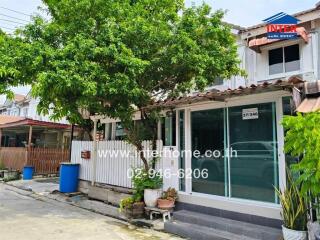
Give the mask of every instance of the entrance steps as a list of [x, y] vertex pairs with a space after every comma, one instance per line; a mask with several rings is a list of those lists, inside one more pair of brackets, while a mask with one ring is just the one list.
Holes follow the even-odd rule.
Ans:
[[189, 239], [200, 240], [262, 240], [277, 240], [281, 239], [282, 234], [280, 229], [273, 228], [229, 219], [195, 212], [186, 210], [181, 210], [173, 213], [173, 221], [165, 223], [165, 231], [185, 237]]

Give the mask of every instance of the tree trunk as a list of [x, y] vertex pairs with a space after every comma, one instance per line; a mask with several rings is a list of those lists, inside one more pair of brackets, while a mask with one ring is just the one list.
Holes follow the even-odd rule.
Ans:
[[144, 154], [142, 143], [140, 141], [138, 144], [138, 141], [136, 145], [137, 149], [137, 150], [141, 159], [143, 162], [145, 171], [148, 172], [149, 170], [149, 165], [147, 160]]

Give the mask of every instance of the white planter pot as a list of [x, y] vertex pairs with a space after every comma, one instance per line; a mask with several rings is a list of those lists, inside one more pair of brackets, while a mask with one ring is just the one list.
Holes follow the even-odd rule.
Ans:
[[292, 230], [287, 228], [282, 225], [282, 231], [284, 240], [307, 240], [307, 231], [300, 231]]
[[145, 189], [144, 192], [144, 201], [147, 207], [156, 207], [157, 203], [157, 199], [161, 197], [162, 193], [162, 189]]

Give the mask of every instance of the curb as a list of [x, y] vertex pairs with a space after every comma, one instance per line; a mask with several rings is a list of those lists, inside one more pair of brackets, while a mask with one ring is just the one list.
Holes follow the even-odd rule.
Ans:
[[[108, 214], [104, 212], [95, 210], [95, 209], [84, 207], [79, 204], [78, 204], [70, 199], [72, 197], [69, 197], [60, 193], [57, 195], [50, 193], [47, 195], [42, 195], [33, 191], [32, 189], [29, 189], [19, 186], [12, 185], [6, 182], [3, 182], [3, 184], [11, 188], [14, 188], [20, 191], [27, 193], [28, 194], [23, 194], [24, 195], [40, 201], [51, 200], [61, 203], [67, 204], [81, 209], [95, 213], [103, 216], [110, 217], [135, 226], [140, 227], [152, 229], [156, 231], [162, 232], [166, 232], [162, 229], [160, 229], [156, 227], [151, 223], [148, 222], [143, 219], [129, 219], [123, 216], [123, 217], [117, 216], [119, 215]], [[19, 194], [23, 193], [17, 191], [11, 190]], [[108, 206], [112, 207], [111, 205], [105, 204]], [[61, 198], [59, 196], [60, 194]], [[65, 197], [64, 199], [62, 198]], [[98, 202], [100, 201], [95, 201]]]

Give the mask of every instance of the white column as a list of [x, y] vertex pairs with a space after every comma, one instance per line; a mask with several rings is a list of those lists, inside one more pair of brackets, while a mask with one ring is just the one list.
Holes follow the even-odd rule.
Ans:
[[276, 102], [276, 119], [277, 129], [278, 149], [278, 154], [279, 174], [279, 187], [282, 191], [285, 189], [286, 185], [286, 166], [284, 148], [284, 131], [283, 127], [281, 123], [283, 119], [283, 112], [282, 97], [279, 97]]
[[[186, 153], [191, 153], [191, 154], [186, 154], [185, 159], [185, 173], [191, 169], [192, 169], [191, 163], [192, 157], [191, 137], [191, 126], [190, 117], [191, 119], [190, 109], [185, 109], [185, 147]], [[186, 183], [186, 188], [185, 186], [186, 193], [192, 194], [192, 178], [187, 178], [185, 179]]]
[[91, 183], [93, 187], [94, 186], [96, 178], [96, 169], [97, 153], [96, 155], [97, 151], [97, 143], [96, 139], [97, 127], [97, 121], [95, 118], [93, 121], [94, 125], [93, 136], [93, 145], [92, 162], [92, 179]]

